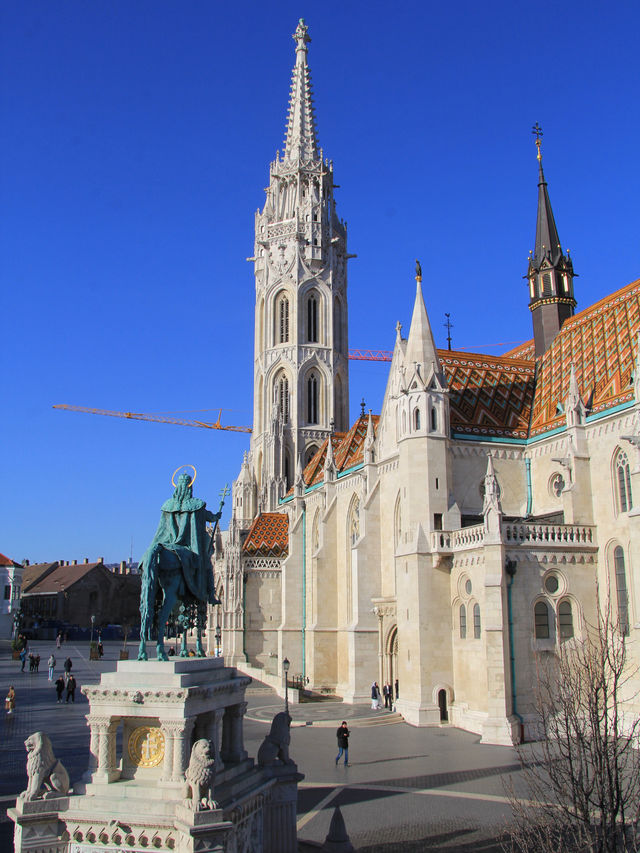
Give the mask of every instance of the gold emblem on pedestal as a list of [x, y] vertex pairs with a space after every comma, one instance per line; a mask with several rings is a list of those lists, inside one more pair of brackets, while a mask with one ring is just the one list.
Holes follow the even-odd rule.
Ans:
[[163, 762], [165, 750], [165, 737], [160, 727], [141, 726], [133, 730], [128, 739], [128, 755], [133, 765], [141, 767], [155, 767]]

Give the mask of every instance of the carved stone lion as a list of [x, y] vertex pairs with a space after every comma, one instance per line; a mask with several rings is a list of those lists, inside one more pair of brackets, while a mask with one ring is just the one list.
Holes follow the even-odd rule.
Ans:
[[189, 765], [185, 775], [185, 782], [183, 794], [185, 805], [197, 811], [217, 808], [217, 804], [213, 797], [214, 767], [215, 761], [211, 753], [212, 744], [208, 739], [204, 738], [195, 742], [192, 748]]
[[279, 760], [284, 764], [294, 764], [295, 762], [289, 757], [290, 729], [291, 717], [285, 712], [280, 712], [274, 716], [269, 734], [265, 737], [263, 742], [259, 749], [257, 758], [259, 766], [267, 766], [274, 765]]
[[[69, 776], [63, 765], [55, 757], [49, 737], [43, 732], [35, 732], [28, 737], [24, 743], [28, 754], [27, 760], [28, 788], [18, 796], [25, 800], [33, 800], [41, 797], [47, 799], [57, 796], [65, 796], [69, 790]], [[44, 793], [40, 792], [44, 786]]]

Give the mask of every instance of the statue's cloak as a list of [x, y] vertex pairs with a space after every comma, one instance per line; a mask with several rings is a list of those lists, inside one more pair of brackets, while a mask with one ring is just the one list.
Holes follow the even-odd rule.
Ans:
[[168, 550], [173, 551], [179, 559], [188, 590], [197, 600], [213, 604], [217, 603], [213, 581], [212, 558], [213, 541], [206, 529], [206, 522], [215, 522], [218, 517], [206, 509], [206, 504], [203, 500], [184, 495], [180, 495], [177, 488], [175, 495], [163, 504], [161, 518], [154, 539], [142, 558], [143, 567], [147, 566], [157, 545], [161, 545]]

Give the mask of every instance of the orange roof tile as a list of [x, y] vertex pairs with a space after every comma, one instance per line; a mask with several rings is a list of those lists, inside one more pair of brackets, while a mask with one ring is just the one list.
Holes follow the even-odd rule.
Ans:
[[243, 551], [249, 555], [281, 557], [288, 556], [288, 517], [286, 513], [272, 513], [262, 513], [255, 518], [249, 530], [243, 545]]
[[565, 423], [565, 416], [557, 411], [559, 404], [563, 405], [568, 394], [570, 366], [574, 365], [581, 396], [590, 413], [596, 413], [633, 400], [631, 379], [635, 358], [635, 340], [640, 324], [640, 279], [603, 299], [566, 321], [550, 347], [539, 360], [534, 404], [529, 435], [534, 436]]
[[500, 436], [525, 439], [528, 434], [529, 423], [535, 388], [535, 363], [522, 359], [447, 351], [440, 351], [439, 356], [449, 389], [451, 427], [454, 431], [478, 435]]

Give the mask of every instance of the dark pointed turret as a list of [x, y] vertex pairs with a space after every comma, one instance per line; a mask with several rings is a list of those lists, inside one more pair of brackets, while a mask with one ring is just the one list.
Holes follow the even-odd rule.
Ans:
[[573, 315], [576, 304], [573, 291], [573, 265], [568, 253], [563, 253], [550, 201], [542, 165], [541, 144], [542, 131], [537, 123], [532, 130], [536, 136], [537, 156], [539, 167], [538, 198], [535, 249], [529, 258], [529, 269], [526, 277], [529, 281], [530, 297], [529, 305], [533, 318], [535, 349], [535, 357], [540, 357], [549, 347], [565, 320]]

